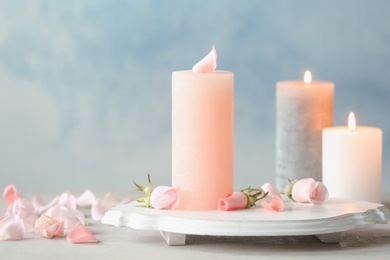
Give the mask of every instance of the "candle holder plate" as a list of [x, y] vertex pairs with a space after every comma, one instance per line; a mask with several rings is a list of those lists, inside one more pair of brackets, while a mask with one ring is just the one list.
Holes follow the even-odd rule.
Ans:
[[296, 203], [291, 201], [285, 201], [285, 209], [281, 212], [272, 212], [259, 207], [234, 211], [221, 211], [215, 210], [199, 211], [177, 210], [159, 210], [151, 208], [146, 208], [134, 203], [119, 205], [109, 210], [102, 219], [101, 223], [116, 226], [129, 227], [135, 229], [159, 231], [168, 245], [185, 245], [186, 235], [235, 236], [281, 236], [314, 235], [324, 243], [339, 243], [341, 232], [357, 228], [370, 228], [377, 224], [387, 224], [390, 217], [389, 211], [384, 205], [373, 203], [340, 199], [329, 199], [325, 203], [317, 204]]

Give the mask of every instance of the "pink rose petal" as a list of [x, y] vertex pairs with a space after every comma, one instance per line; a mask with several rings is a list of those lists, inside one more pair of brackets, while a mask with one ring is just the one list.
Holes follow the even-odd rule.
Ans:
[[19, 198], [15, 200], [12, 204], [9, 205], [6, 212], [6, 216], [15, 215], [19, 216], [23, 221], [26, 232], [32, 232], [33, 230], [33, 226], [35, 222], [38, 217], [35, 213], [35, 210], [32, 204], [29, 200], [23, 198]]
[[216, 68], [217, 64], [217, 55], [215, 47], [213, 44], [212, 49], [208, 55], [203, 58], [203, 59], [193, 66], [192, 70], [193, 72], [202, 73], [209, 73], [213, 72]]
[[311, 201], [316, 203], [320, 203], [328, 199], [328, 191], [326, 187], [323, 183], [319, 182], [316, 182], [311, 186], [310, 191], [310, 195]]
[[33, 207], [34, 205], [35, 211], [39, 214], [41, 214], [46, 211], [50, 208], [53, 207], [58, 204], [59, 198], [59, 196], [57, 196], [51, 200], [52, 201], [46, 204], [41, 197], [40, 197], [36, 195], [34, 197], [33, 195], [32, 202], [31, 200]]
[[276, 196], [282, 197], [281, 196], [281, 195], [279, 191], [273, 183], [265, 183], [261, 188], [264, 192], [268, 192], [268, 193], [267, 197], [271, 198], [271, 199]]
[[306, 203], [311, 203], [322, 202], [328, 198], [328, 193], [327, 189], [324, 184], [320, 182], [316, 182], [314, 179], [310, 178], [305, 178], [307, 179], [302, 179], [296, 182], [293, 186], [292, 191], [292, 195], [293, 199], [297, 202]]
[[78, 197], [77, 196], [76, 203], [77, 201], [77, 206], [82, 207], [91, 207], [93, 203], [94, 203], [96, 199], [95, 195], [91, 190], [87, 189]]
[[38, 236], [46, 238], [60, 237], [64, 235], [64, 221], [61, 219], [57, 218], [53, 218], [49, 216], [45, 215], [42, 215], [36, 222], [34, 227], [34, 231]]
[[150, 202], [153, 208], [159, 209], [174, 208], [178, 205], [179, 201], [178, 188], [169, 187], [165, 186], [158, 186], [156, 187], [155, 187], [152, 193], [150, 198]]
[[86, 226], [79, 226], [81, 227], [77, 227], [70, 232], [67, 237], [67, 240], [72, 243], [98, 243], [99, 241], [88, 229]]
[[58, 201], [57, 206], [64, 206], [70, 209], [75, 210], [77, 209], [77, 204], [76, 197], [71, 193], [67, 191], [67, 192], [62, 193], [59, 197]]
[[262, 200], [261, 202], [261, 206], [266, 209], [269, 210], [279, 212], [283, 211], [284, 207], [284, 203], [282, 199], [278, 196], [274, 196], [269, 204], [266, 200]]
[[95, 201], [92, 205], [91, 211], [91, 215], [94, 220], [101, 220], [106, 212], [113, 207], [119, 204], [119, 201], [110, 193], [106, 193], [104, 197]]
[[17, 192], [16, 188], [12, 183], [4, 188], [3, 194], [3, 198], [7, 206], [8, 206], [18, 198], [19, 198], [19, 196]]
[[25, 232], [24, 221], [17, 215], [9, 215], [0, 221], [0, 240], [19, 240], [23, 239]]
[[225, 198], [220, 199], [218, 205], [218, 210], [225, 211], [236, 210], [243, 209], [247, 206], [248, 202], [248, 198], [246, 194], [242, 192], [234, 192], [234, 193], [229, 196], [228, 196]]

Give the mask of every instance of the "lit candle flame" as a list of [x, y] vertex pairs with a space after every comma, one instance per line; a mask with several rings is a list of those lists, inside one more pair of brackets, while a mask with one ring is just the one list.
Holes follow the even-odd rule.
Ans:
[[355, 117], [353, 112], [350, 112], [348, 119], [348, 127], [350, 131], [355, 131], [356, 129], [356, 122]]
[[312, 82], [312, 76], [310, 71], [308, 70], [306, 70], [304, 74], [304, 83], [308, 84]]

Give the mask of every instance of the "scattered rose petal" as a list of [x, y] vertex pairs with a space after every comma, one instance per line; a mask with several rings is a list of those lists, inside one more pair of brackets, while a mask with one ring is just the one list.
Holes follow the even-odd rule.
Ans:
[[93, 203], [94, 203], [96, 199], [95, 195], [91, 190], [87, 189], [78, 197], [77, 196], [76, 203], [77, 201], [77, 206], [82, 207], [91, 207]]
[[33, 207], [34, 205], [35, 211], [39, 214], [41, 214], [46, 211], [50, 208], [55, 206], [57, 205], [59, 200], [59, 196], [54, 197], [49, 203], [45, 204], [45, 203], [42, 198], [36, 195], [34, 197], [33, 195], [32, 202], [31, 200]]
[[193, 72], [202, 73], [209, 73], [213, 72], [216, 68], [217, 64], [217, 55], [215, 47], [213, 44], [212, 49], [203, 59], [193, 66], [192, 70]]
[[64, 235], [64, 222], [62, 219], [56, 218], [51, 217], [47, 215], [43, 215], [35, 222], [34, 231], [38, 236], [46, 238], [60, 237]]
[[106, 193], [104, 197], [95, 201], [92, 205], [91, 211], [91, 215], [94, 220], [101, 220], [105, 213], [110, 209], [115, 206], [119, 204], [119, 201], [110, 193]]
[[25, 232], [24, 221], [17, 215], [9, 215], [0, 221], [0, 241], [3, 240], [19, 240], [23, 239]]
[[264, 192], [268, 192], [268, 193], [267, 197], [271, 198], [271, 199], [276, 196], [282, 197], [281, 196], [281, 195], [279, 191], [273, 183], [265, 183], [261, 188]]
[[29, 200], [23, 198], [19, 198], [9, 205], [6, 212], [6, 216], [15, 215], [19, 216], [23, 221], [26, 232], [32, 232], [33, 230], [33, 226], [35, 222], [38, 217], [35, 213], [35, 210], [32, 204]]
[[81, 227], [77, 227], [70, 232], [67, 237], [67, 240], [72, 243], [98, 243], [99, 241], [88, 229], [88, 227], [84, 226], [79, 226]]
[[159, 186], [155, 187], [152, 193], [150, 198], [150, 202], [153, 208], [160, 209], [165, 209], [167, 208], [172, 209], [176, 207], [178, 205], [179, 201], [178, 188], [169, 187], [165, 186]]
[[297, 202], [305, 203], [310, 202], [308, 203], [322, 202], [328, 198], [328, 192], [326, 187], [322, 183], [318, 182], [311, 178], [306, 178], [298, 181], [293, 185], [292, 192], [292, 198]]
[[248, 198], [246, 194], [242, 192], [233, 192], [233, 194], [229, 195], [225, 198], [220, 199], [218, 205], [218, 210], [225, 211], [236, 210], [243, 209], [247, 206], [248, 202]]
[[319, 203], [324, 201], [327, 200], [329, 195], [326, 187], [323, 183], [319, 182], [315, 182], [315, 183], [311, 185], [310, 192], [310, 197], [312, 202]]
[[283, 211], [284, 207], [284, 203], [280, 197], [278, 196], [274, 196], [269, 204], [266, 200], [262, 200], [261, 202], [261, 206], [265, 209], [274, 211], [279, 212]]
[[12, 183], [4, 188], [3, 194], [3, 198], [7, 206], [8, 206], [17, 199], [19, 198], [19, 196], [17, 192], [16, 188]]
[[67, 191], [65, 192], [63, 192], [59, 197], [58, 201], [57, 206], [64, 206], [70, 209], [76, 210], [77, 208], [77, 201], [75, 196], [71, 193]]
[[78, 226], [84, 226], [86, 222], [85, 221], [85, 217], [83, 213], [77, 210], [70, 209], [65, 206], [60, 206], [52, 208], [51, 208], [44, 214], [53, 218], [62, 219], [64, 223], [64, 228], [68, 230], [71, 230]]

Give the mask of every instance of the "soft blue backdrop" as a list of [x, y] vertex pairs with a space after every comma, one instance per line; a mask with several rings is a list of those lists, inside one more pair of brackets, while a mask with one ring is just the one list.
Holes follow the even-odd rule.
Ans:
[[12, 181], [21, 190], [82, 190], [86, 188], [103, 191], [114, 190], [134, 190], [130, 179], [145, 182], [147, 172], [151, 173], [156, 184], [171, 184], [171, 71], [189, 69], [216, 44], [219, 57], [218, 68], [235, 72], [235, 184], [237, 189], [274, 180], [275, 81], [301, 78], [305, 69], [311, 69], [316, 79], [334, 81], [336, 85], [335, 108], [335, 125], [346, 124], [348, 112], [354, 110], [359, 124], [377, 126], [384, 130], [383, 191], [390, 191], [390, 28], [390, 1], [167, 1], [29, 1], [0, 1], [0, 189]]

